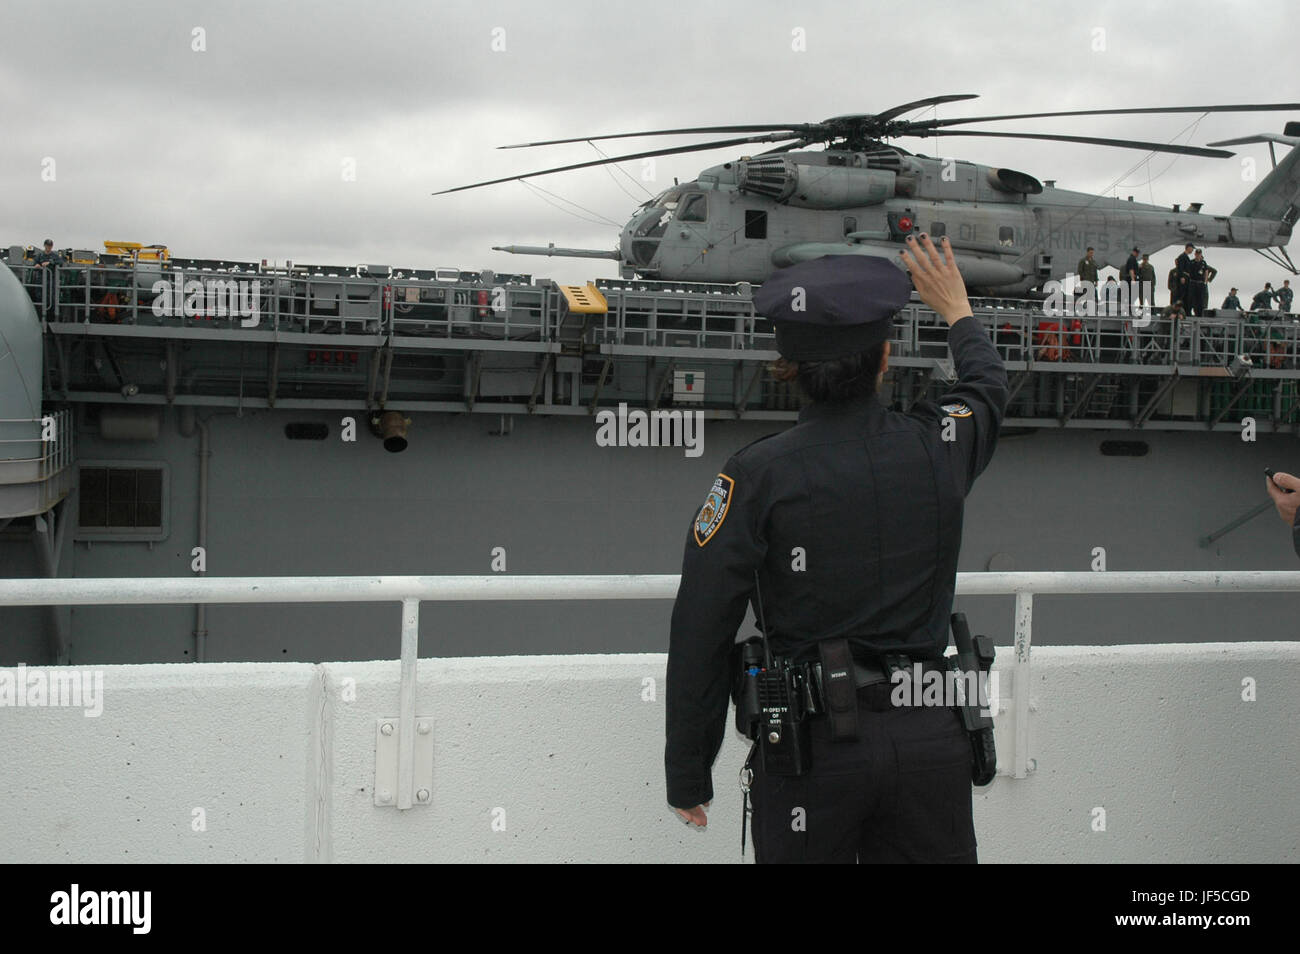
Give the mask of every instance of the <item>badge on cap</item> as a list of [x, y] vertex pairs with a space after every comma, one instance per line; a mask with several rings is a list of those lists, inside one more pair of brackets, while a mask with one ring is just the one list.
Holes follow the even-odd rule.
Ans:
[[734, 480], [721, 472], [716, 478], [696, 519], [694, 527], [694, 538], [699, 546], [703, 547], [716, 532], [721, 525], [727, 513], [732, 492], [734, 488]]
[[963, 418], [971, 416], [973, 412], [969, 406], [961, 402], [955, 402], [942, 405], [942, 409], [946, 414], [956, 418]]

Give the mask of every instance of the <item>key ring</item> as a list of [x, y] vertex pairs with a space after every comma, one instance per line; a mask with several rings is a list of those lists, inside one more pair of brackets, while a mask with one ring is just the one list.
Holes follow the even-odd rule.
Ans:
[[753, 771], [750, 766], [756, 748], [756, 744], [751, 744], [751, 749], [739, 773], [739, 783], [741, 792], [747, 794], [750, 792], [753, 776]]

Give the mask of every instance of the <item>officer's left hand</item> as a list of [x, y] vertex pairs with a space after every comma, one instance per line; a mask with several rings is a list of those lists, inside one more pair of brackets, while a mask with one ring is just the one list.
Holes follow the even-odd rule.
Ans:
[[1288, 525], [1294, 525], [1296, 517], [1297, 508], [1300, 503], [1300, 478], [1287, 473], [1278, 472], [1273, 475], [1272, 479], [1266, 478], [1267, 490], [1275, 505], [1279, 515]]
[[707, 826], [707, 817], [704, 810], [710, 803], [707, 802], [702, 805], [686, 810], [673, 807], [674, 810], [683, 821], [690, 823], [702, 828]]

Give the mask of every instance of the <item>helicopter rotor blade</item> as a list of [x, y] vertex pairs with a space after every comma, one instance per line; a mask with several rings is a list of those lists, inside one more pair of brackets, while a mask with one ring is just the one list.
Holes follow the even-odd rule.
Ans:
[[762, 156], [780, 154], [802, 148], [808, 145], [808, 140], [800, 139], [792, 143], [756, 154]]
[[771, 134], [767, 136], [747, 137], [637, 153], [588, 161], [456, 187], [432, 193], [434, 195], [446, 194], [484, 186], [549, 174], [643, 158], [671, 155], [708, 150], [756, 142], [778, 142], [792, 137], [788, 135]]
[[871, 119], [873, 123], [881, 123], [886, 122], [902, 114], [913, 110], [944, 103], [968, 100], [978, 98], [978, 94], [950, 94], [941, 96], [935, 96], [893, 107], [883, 112], [872, 115]]
[[1135, 108], [1050, 112], [918, 121], [909, 125], [911, 129], [926, 128], [937, 128], [976, 122], [983, 122], [1037, 118], [1112, 115], [1239, 112], [1279, 111], [1300, 110], [1300, 104], [1294, 103], [1276, 104], [1245, 104], [1229, 105]]
[[438, 195], [521, 179], [644, 158], [682, 154], [751, 143], [793, 142], [768, 150], [760, 155], [780, 154], [818, 142], [868, 145], [878, 137], [893, 139], [905, 136], [922, 138], [937, 135], [986, 137], [1077, 143], [1212, 158], [1228, 158], [1235, 153], [1220, 149], [1131, 140], [1067, 135], [958, 130], [951, 127], [967, 124], [1020, 119], [1087, 116], [1252, 112], [1300, 110], [1300, 103], [1245, 104], [1060, 111], [897, 122], [894, 118], [906, 112], [934, 105], [977, 98], [976, 94], [948, 94], [901, 104], [876, 114], [846, 115], [811, 124], [773, 124], [690, 127], [533, 142], [497, 147], [502, 149], [596, 141], [619, 138], [725, 132], [763, 133], [739, 138], [603, 158], [460, 186], [432, 193]]
[[[1048, 134], [1038, 134], [961, 130], [944, 130], [942, 136], [958, 136], [989, 137], [1067, 142], [1108, 146], [1213, 158], [1226, 158], [1235, 154], [1225, 150], [1128, 140]], [[924, 131], [904, 133], [900, 135], [926, 137], [932, 133]]]
[[688, 134], [758, 132], [770, 132], [789, 131], [794, 134], [808, 129], [808, 124], [761, 124], [755, 125], [712, 126], [624, 133], [514, 144], [499, 146], [498, 149], [511, 149], [605, 140], [617, 138]]

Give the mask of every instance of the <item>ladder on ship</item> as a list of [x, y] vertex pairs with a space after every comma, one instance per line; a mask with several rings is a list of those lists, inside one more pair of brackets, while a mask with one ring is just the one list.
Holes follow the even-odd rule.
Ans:
[[1104, 373], [1089, 375], [1068, 375], [1063, 383], [1061, 421], [1078, 418], [1107, 419], [1120, 396], [1121, 384], [1113, 375]]

